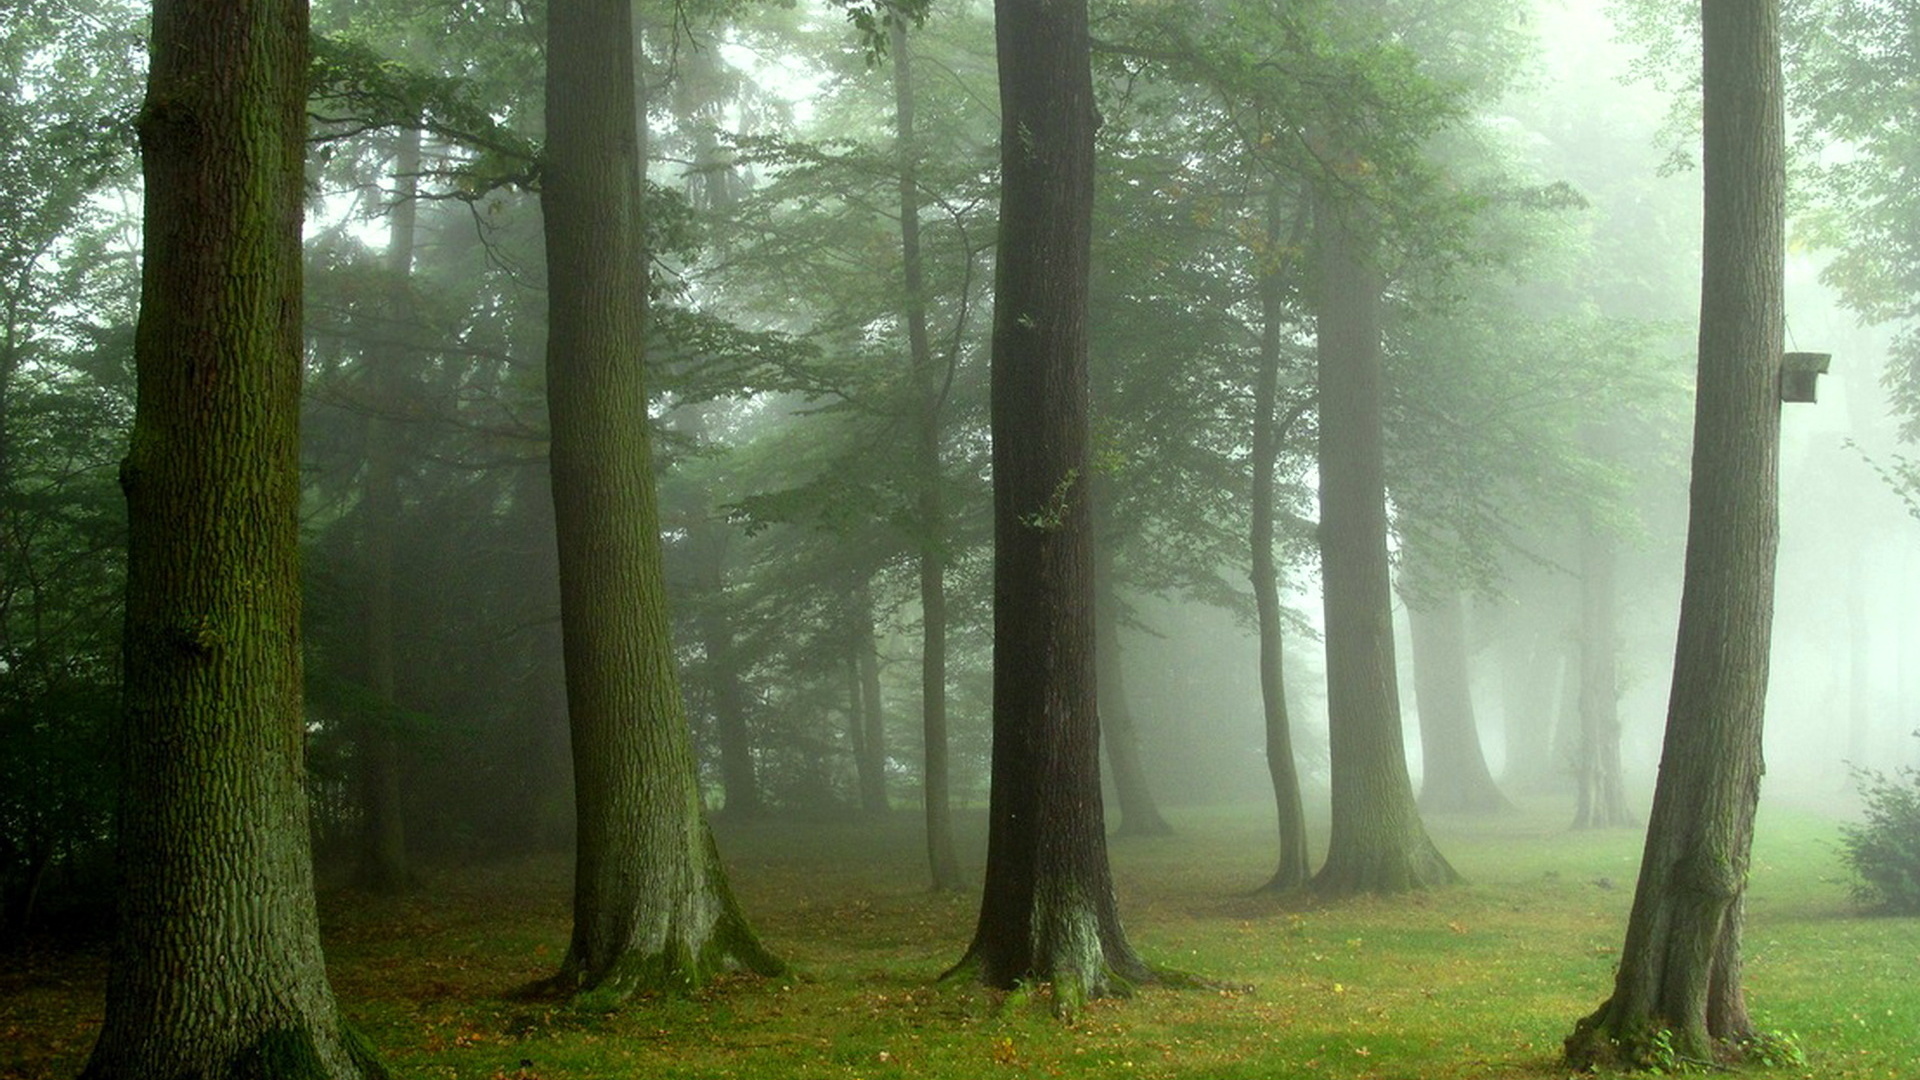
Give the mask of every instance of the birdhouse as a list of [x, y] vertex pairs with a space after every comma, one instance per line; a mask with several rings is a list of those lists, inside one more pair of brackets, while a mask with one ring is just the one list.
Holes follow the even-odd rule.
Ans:
[[1816, 385], [1817, 377], [1828, 372], [1832, 354], [1811, 352], [1789, 352], [1784, 354], [1780, 375], [1780, 397], [1783, 402], [1811, 403], [1816, 401]]

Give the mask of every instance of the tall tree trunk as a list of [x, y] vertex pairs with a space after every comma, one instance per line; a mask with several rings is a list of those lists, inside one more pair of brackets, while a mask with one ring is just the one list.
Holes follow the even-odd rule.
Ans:
[[1502, 786], [1509, 791], [1535, 794], [1558, 789], [1554, 779], [1558, 766], [1552, 752], [1556, 699], [1564, 645], [1555, 634], [1543, 632], [1535, 621], [1511, 612], [1501, 632], [1498, 646], [1501, 671], [1501, 707], [1506, 758], [1501, 777]]
[[514, 555], [508, 572], [526, 583], [515, 595], [510, 618], [522, 629], [511, 645], [517, 660], [516, 712], [523, 727], [512, 742], [519, 757], [514, 812], [525, 816], [528, 840], [540, 851], [571, 851], [576, 841], [576, 813], [564, 665], [564, 645], [559, 618], [556, 541], [550, 470], [544, 461], [516, 466], [512, 479], [507, 533]]
[[1442, 595], [1420, 604], [1410, 600], [1408, 607], [1419, 728], [1422, 742], [1423, 780], [1418, 804], [1425, 811], [1476, 814], [1496, 814], [1513, 808], [1496, 785], [1485, 759], [1471, 695], [1467, 650], [1464, 599], [1457, 589], [1447, 588]]
[[395, 546], [401, 518], [399, 479], [402, 466], [398, 410], [406, 394], [408, 351], [402, 328], [412, 325], [411, 276], [415, 243], [418, 178], [422, 139], [417, 127], [400, 130], [394, 161], [395, 192], [390, 221], [386, 267], [390, 290], [389, 314], [395, 329], [388, 335], [393, 342], [370, 356], [372, 393], [368, 418], [365, 484], [365, 554], [368, 576], [364, 627], [368, 689], [382, 711], [364, 726], [361, 749], [364, 756], [361, 780], [364, 814], [357, 879], [362, 886], [381, 893], [402, 893], [412, 885], [412, 876], [407, 855], [401, 754], [393, 720], [397, 707], [395, 608]]
[[975, 936], [959, 966], [993, 987], [1051, 982], [1057, 1007], [1070, 1012], [1085, 1000], [1151, 974], [1128, 943], [1119, 920], [1108, 861], [1099, 780], [1099, 726], [1095, 683], [1088, 437], [1087, 322], [1095, 125], [1085, 0], [997, 0], [995, 17], [1002, 115], [1002, 184], [991, 380], [991, 415], [995, 520], [993, 747], [986, 884]]
[[[1285, 311], [1286, 265], [1272, 253], [1261, 278], [1262, 349], [1255, 390], [1251, 443], [1250, 582], [1255, 597], [1258, 628], [1258, 668], [1261, 687], [1266, 756], [1275, 797], [1279, 853], [1276, 869], [1263, 888], [1277, 892], [1305, 886], [1310, 877], [1310, 855], [1285, 687], [1283, 633], [1279, 572], [1274, 555], [1277, 458], [1284, 433], [1277, 411]], [[1281, 247], [1281, 198], [1276, 184], [1267, 195], [1267, 241], [1271, 253]], [[1306, 217], [1307, 200], [1303, 196], [1288, 249], [1299, 248]]]
[[[1100, 703], [1102, 736], [1121, 817], [1116, 836], [1167, 836], [1175, 831], [1161, 813], [1153, 797], [1140, 757], [1137, 728], [1125, 692], [1122, 657], [1119, 642], [1122, 610], [1111, 545], [1101, 541], [1113, 534], [1111, 529], [1096, 529], [1094, 555], [1095, 623], [1097, 698]], [[1110, 484], [1097, 476], [1092, 485], [1095, 520], [1103, 521], [1108, 518]]]
[[1846, 594], [1848, 691], [1847, 762], [1863, 767], [1870, 761], [1873, 729], [1870, 695], [1873, 683], [1871, 657], [1881, 631], [1868, 617], [1868, 590], [1875, 587], [1868, 569], [1868, 558], [1873, 546], [1866, 544], [1855, 544], [1848, 551], [1848, 577]]
[[1450, 883], [1458, 877], [1427, 835], [1417, 809], [1406, 764], [1396, 681], [1388, 559], [1382, 416], [1383, 382], [1379, 312], [1384, 285], [1373, 265], [1376, 243], [1359, 207], [1343, 206], [1323, 194], [1315, 207], [1315, 226], [1320, 269], [1318, 287], [1320, 538], [1324, 598], [1331, 768], [1332, 818], [1328, 857], [1310, 885], [1319, 893], [1393, 892]]
[[134, 431], [121, 474], [129, 515], [117, 921], [102, 1029], [82, 1076], [90, 1080], [249, 1076], [351, 1080], [386, 1075], [370, 1051], [342, 1022], [324, 970], [316, 917], [305, 786], [300, 639], [298, 419], [302, 352], [301, 246], [308, 24], [302, 0], [158, 0], [153, 13], [150, 79], [139, 127], [146, 181], [141, 310], [135, 344], [138, 397]]
[[[704, 661], [700, 673], [705, 682], [708, 710], [718, 748], [723, 800], [722, 813], [730, 820], [754, 820], [766, 816], [748, 717], [749, 692], [741, 673], [742, 660], [734, 629], [734, 611], [728, 595], [730, 535], [718, 510], [708, 512], [713, 493], [701, 492], [702, 505], [685, 522], [686, 545], [697, 595], [693, 618]], [[710, 429], [706, 406], [694, 403], [673, 413], [684, 435], [697, 444], [708, 440]]]
[[909, 358], [918, 406], [915, 429], [915, 495], [917, 555], [922, 628], [921, 677], [923, 753], [923, 801], [927, 855], [932, 889], [939, 891], [959, 890], [963, 885], [954, 848], [951, 804], [950, 755], [947, 717], [946, 640], [948, 618], [945, 587], [948, 527], [943, 491], [945, 473], [942, 456], [945, 385], [936, 368], [929, 332], [924, 265], [920, 236], [919, 145], [915, 130], [915, 95], [912, 48], [904, 20], [895, 20], [890, 30], [899, 160], [900, 227]]
[[1783, 343], [1784, 138], [1778, 0], [1703, 0], [1704, 239], [1698, 382], [1688, 544], [1674, 672], [1663, 752], [1636, 893], [1611, 997], [1568, 1036], [1566, 1055], [1576, 1066], [1619, 1057], [1645, 1061], [1659, 1036], [1680, 1056], [1702, 1060], [1733, 1052], [1753, 1034], [1742, 990], [1740, 945], [1744, 897], [1760, 781], [1778, 524], [1779, 374]]
[[762, 949], [733, 898], [702, 812], [685, 706], [678, 686], [666, 607], [642, 359], [647, 264], [641, 241], [630, 5], [626, 0], [557, 0], [549, 5], [546, 146], [541, 195], [548, 264], [549, 328], [547, 382], [563, 640], [575, 768], [578, 832], [573, 935], [555, 985], [612, 1005], [641, 990], [681, 991], [698, 987], [727, 964], [772, 973], [781, 965]]
[[1565, 782], [1576, 770], [1579, 757], [1582, 652], [1577, 628], [1556, 640], [1555, 649], [1559, 655], [1556, 663], [1560, 671], [1550, 744], [1552, 775], [1556, 778], [1555, 791], [1563, 791]]
[[852, 645], [852, 686], [854, 701], [853, 751], [855, 758], [861, 809], [868, 815], [885, 815], [890, 809], [887, 795], [884, 705], [880, 686], [877, 641], [870, 585], [863, 581], [854, 591], [853, 599], [855, 624]]
[[757, 820], [767, 812], [761, 793], [747, 709], [749, 694], [741, 675], [740, 660], [727, 599], [727, 569], [728, 539], [722, 525], [703, 514], [688, 526], [688, 538], [697, 561], [702, 597], [697, 621], [714, 732], [719, 751], [724, 813], [730, 820]]
[[1574, 829], [1621, 827], [1634, 824], [1625, 802], [1620, 761], [1621, 728], [1618, 711], [1617, 634], [1615, 615], [1615, 554], [1612, 539], [1594, 525], [1589, 512], [1581, 514], [1581, 618], [1579, 690], [1580, 737], [1575, 765], [1577, 799]]

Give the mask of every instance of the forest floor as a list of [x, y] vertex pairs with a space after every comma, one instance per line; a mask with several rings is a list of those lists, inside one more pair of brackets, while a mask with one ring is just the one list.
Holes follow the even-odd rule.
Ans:
[[[1635, 878], [1641, 831], [1568, 832], [1563, 808], [1542, 805], [1496, 819], [1439, 819], [1429, 824], [1468, 884], [1427, 894], [1326, 903], [1249, 894], [1271, 870], [1270, 815], [1260, 810], [1173, 810], [1176, 837], [1115, 840], [1112, 855], [1124, 919], [1135, 946], [1153, 963], [1245, 989], [1143, 989], [1130, 999], [1095, 1002], [1069, 1023], [1054, 1019], [1042, 1001], [935, 982], [968, 943], [978, 899], [925, 890], [917, 817], [903, 812], [881, 823], [735, 825], [720, 832], [736, 888], [766, 942], [795, 967], [786, 979], [729, 978], [687, 1000], [646, 1000], [608, 1016], [515, 999], [512, 991], [552, 971], [567, 940], [570, 861], [556, 857], [433, 871], [419, 893], [397, 901], [328, 890], [321, 903], [332, 981], [347, 1011], [400, 1077], [472, 1080], [751, 1078], [755, 1080], [989, 1080], [1034, 1077], [1165, 1078], [1544, 1078], [1570, 1075], [1557, 1061], [1560, 1039], [1608, 994]], [[1849, 897], [1835, 823], [1814, 813], [1763, 811], [1749, 893], [1745, 976], [1756, 1023], [1796, 1037], [1809, 1063], [1766, 1075], [1914, 1080], [1920, 1069], [1920, 920], [1865, 916]], [[75, 1076], [99, 1022], [105, 961], [99, 947], [0, 956], [0, 1078], [26, 1080]]]

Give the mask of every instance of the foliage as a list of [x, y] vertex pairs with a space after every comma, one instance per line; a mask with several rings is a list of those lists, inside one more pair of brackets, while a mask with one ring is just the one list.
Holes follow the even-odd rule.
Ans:
[[1854, 765], [1853, 779], [1863, 801], [1864, 821], [1843, 826], [1841, 846], [1845, 860], [1856, 879], [1853, 889], [1856, 899], [1893, 914], [1920, 914], [1920, 769], [1904, 765], [1891, 774]]
[[1906, 435], [1920, 438], [1920, 241], [1912, 224], [1920, 218], [1920, 193], [1911, 182], [1911, 165], [1920, 155], [1920, 101], [1911, 90], [1920, 76], [1920, 54], [1914, 47], [1914, 27], [1920, 24], [1920, 4], [1912, 0], [1796, 0], [1786, 5], [1784, 32], [1790, 40], [1788, 86], [1804, 206], [1799, 225], [1804, 242], [1834, 252], [1821, 277], [1840, 292], [1842, 302], [1868, 322], [1892, 322], [1897, 328], [1884, 379], [1906, 421]]
[[113, 794], [109, 726], [116, 707], [123, 514], [114, 469], [131, 409], [130, 354], [136, 230], [124, 212], [133, 161], [132, 117], [141, 63], [138, 39], [124, 30], [136, 17], [116, 4], [72, 5], [32, 0], [12, 6], [0, 28], [0, 343], [0, 936], [12, 936], [60, 907], [97, 892], [104, 875]]

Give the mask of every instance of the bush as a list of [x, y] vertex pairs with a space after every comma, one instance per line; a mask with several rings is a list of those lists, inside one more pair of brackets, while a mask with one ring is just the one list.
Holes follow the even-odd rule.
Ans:
[[1920, 769], [1902, 767], [1891, 776], [1878, 771], [1854, 767], [1854, 778], [1865, 805], [1865, 821], [1842, 826], [1842, 854], [1857, 878], [1853, 890], [1856, 898], [1891, 913], [1920, 914]]

